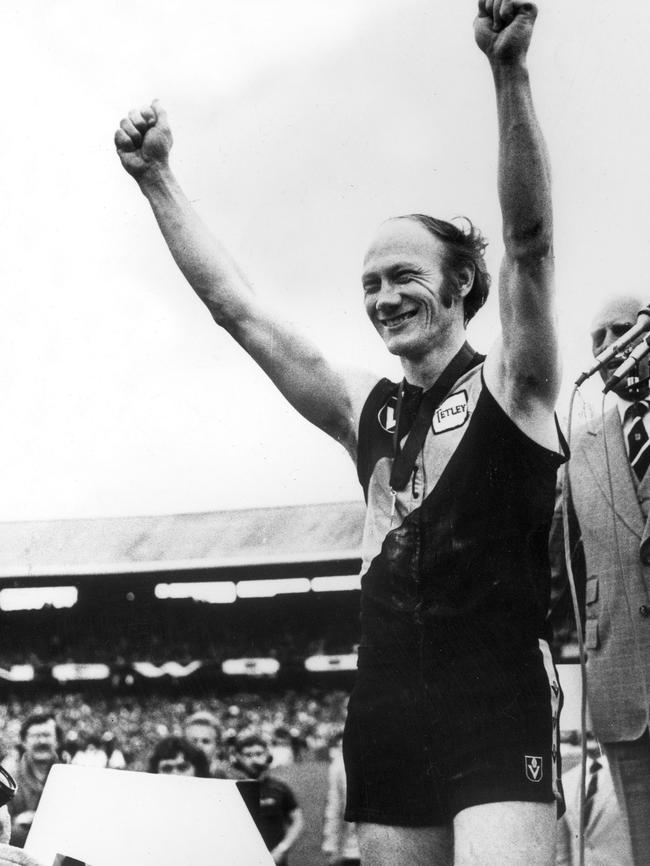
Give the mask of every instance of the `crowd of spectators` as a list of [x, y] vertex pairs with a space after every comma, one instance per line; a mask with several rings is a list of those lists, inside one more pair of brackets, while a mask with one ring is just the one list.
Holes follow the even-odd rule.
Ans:
[[[103, 697], [78, 693], [60, 694], [47, 699], [47, 708], [51, 710], [62, 733], [62, 749], [71, 761], [80, 750], [99, 749], [112, 754], [116, 749], [129, 769], [146, 770], [151, 752], [162, 737], [183, 735], [187, 719], [198, 712], [207, 712], [216, 718], [221, 729], [224, 745], [227, 749], [242, 731], [253, 730], [262, 734], [279, 754], [290, 748], [294, 761], [305, 755], [326, 759], [330, 740], [340, 729], [344, 721], [346, 695], [338, 690], [325, 692], [268, 694], [242, 693], [220, 697], [204, 697], [156, 695], [120, 696]], [[4, 760], [20, 749], [20, 728], [24, 719], [41, 709], [41, 702], [14, 698], [0, 705], [0, 740]]]
[[300, 761], [305, 751], [322, 760], [328, 759], [330, 746], [340, 731], [347, 699], [342, 692], [286, 693], [229, 695], [227, 700], [217, 696], [172, 698], [168, 695], [100, 698], [81, 694], [51, 695], [43, 705], [16, 697], [0, 707], [0, 744], [3, 769], [15, 778], [18, 790], [8, 806], [11, 817], [11, 845], [23, 848], [53, 765], [67, 763], [103, 768], [234, 780], [274, 862], [287, 866], [289, 852], [304, 828], [303, 812], [291, 786], [272, 772], [285, 763]]

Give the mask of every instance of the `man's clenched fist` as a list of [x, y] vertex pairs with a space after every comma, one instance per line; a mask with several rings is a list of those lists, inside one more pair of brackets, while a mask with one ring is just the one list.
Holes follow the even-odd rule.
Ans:
[[122, 164], [128, 173], [139, 181], [148, 175], [167, 167], [169, 154], [173, 142], [171, 130], [168, 123], [166, 113], [158, 100], [154, 100], [150, 105], [130, 111], [127, 118], [122, 119], [120, 127], [115, 134], [115, 145]]
[[475, 36], [478, 45], [491, 61], [503, 64], [509, 64], [525, 59], [528, 50], [537, 13], [535, 4], [522, 0], [478, 0], [478, 14], [474, 22]]

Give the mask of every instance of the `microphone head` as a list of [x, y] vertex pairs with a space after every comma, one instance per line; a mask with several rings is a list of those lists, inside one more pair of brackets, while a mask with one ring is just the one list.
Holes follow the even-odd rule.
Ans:
[[[606, 386], [604, 390], [605, 394], [610, 391], [622, 398], [628, 400], [637, 400], [646, 398], [650, 393], [650, 359], [647, 355], [636, 361], [618, 381], [611, 382], [615, 370], [607, 368], [603, 369], [602, 373]], [[628, 350], [627, 355], [631, 354]]]
[[[620, 350], [599, 369], [598, 372], [603, 382], [607, 385], [623, 363], [628, 360], [634, 346], [630, 345]], [[609, 386], [608, 390], [615, 390], [615, 386], [612, 382]]]
[[[618, 360], [620, 366], [621, 354], [636, 346], [650, 330], [650, 305], [639, 310], [640, 305], [636, 299], [626, 298], [606, 305], [593, 322], [591, 332], [594, 363], [576, 379], [575, 384], [579, 387], [598, 370], [606, 384], [605, 393], [615, 384], [610, 380], [616, 368], [611, 362]], [[633, 311], [638, 310], [635, 323]], [[603, 346], [604, 338], [608, 338], [607, 345]], [[618, 378], [622, 373], [618, 372]]]

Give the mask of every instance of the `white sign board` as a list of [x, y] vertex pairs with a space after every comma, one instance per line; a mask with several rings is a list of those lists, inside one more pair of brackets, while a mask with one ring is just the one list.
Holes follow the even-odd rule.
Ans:
[[172, 776], [56, 764], [50, 773], [24, 850], [45, 866], [73, 866], [76, 860], [81, 866], [229, 866], [272, 866], [273, 861], [233, 781]]

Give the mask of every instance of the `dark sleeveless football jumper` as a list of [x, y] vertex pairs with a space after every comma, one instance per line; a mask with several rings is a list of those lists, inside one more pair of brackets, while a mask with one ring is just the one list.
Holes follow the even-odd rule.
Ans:
[[[547, 542], [555, 496], [556, 472], [565, 457], [535, 443], [515, 425], [484, 386], [481, 364], [460, 378], [435, 413], [407, 486], [394, 499], [388, 484], [394, 453], [395, 410], [399, 385], [384, 379], [375, 386], [364, 406], [360, 422], [358, 470], [368, 504], [361, 600], [361, 636], [357, 680], [350, 702], [344, 742], [348, 784], [347, 820], [418, 826], [446, 823], [466, 805], [516, 799], [548, 802], [559, 798], [555, 735], [561, 695], [543, 631], [551, 586]], [[421, 390], [407, 385], [400, 406], [400, 437], [403, 441], [421, 399]]]

